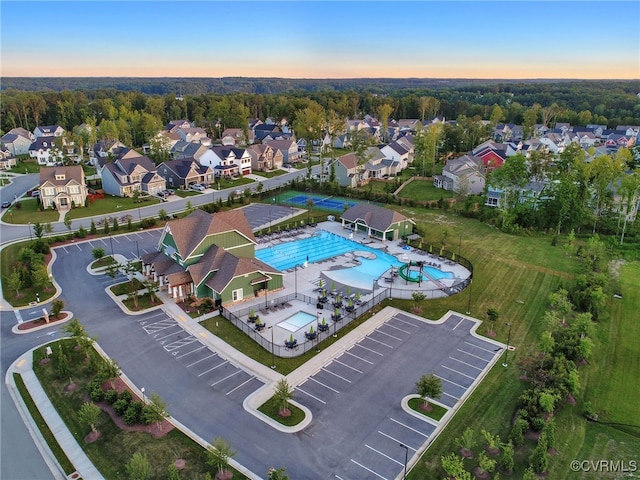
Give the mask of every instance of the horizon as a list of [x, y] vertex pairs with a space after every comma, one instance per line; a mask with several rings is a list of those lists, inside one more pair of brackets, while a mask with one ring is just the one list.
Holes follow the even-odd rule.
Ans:
[[[403, 79], [532, 80], [637, 80], [640, 76], [640, 2], [623, 0], [612, 2], [572, 1], [517, 2], [489, 1], [362, 2], [294, 1], [282, 3], [277, 9], [264, 7], [263, 3], [244, 1], [202, 1], [173, 3], [163, 0], [124, 3], [108, 1], [53, 1], [45, 2], [1, 1], [1, 78], [243, 78], [328, 79], [341, 80], [375, 78]], [[24, 5], [34, 12], [46, 11], [46, 21], [39, 22], [34, 35], [25, 35]], [[614, 22], [599, 22], [596, 35], [589, 26], [601, 19], [603, 8], [617, 12]]]

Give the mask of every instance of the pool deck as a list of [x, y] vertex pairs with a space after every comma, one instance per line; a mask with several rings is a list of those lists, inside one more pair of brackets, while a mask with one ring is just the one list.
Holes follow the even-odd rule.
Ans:
[[[468, 278], [470, 273], [466, 268], [449, 260], [444, 260], [435, 255], [430, 255], [415, 249], [405, 250], [401, 241], [388, 241], [384, 242], [356, 232], [351, 236], [351, 230], [343, 229], [341, 222], [321, 222], [315, 227], [307, 227], [296, 236], [259, 243], [255, 249], [265, 248], [285, 241], [306, 238], [312, 235], [318, 230], [325, 230], [375, 249], [381, 249], [394, 256], [401, 262], [420, 261], [431, 263], [444, 272], [452, 272], [455, 278], [418, 283], [408, 282], [397, 276], [391, 277], [391, 267], [375, 281], [376, 294], [380, 293], [381, 289], [390, 289], [393, 297], [411, 298], [413, 292], [422, 291], [427, 298], [437, 298], [446, 295], [438, 288], [451, 286], [454, 281], [459, 282]], [[349, 279], [349, 285], [340, 282], [341, 277], [340, 272], [346, 268], [356, 266], [358, 254], [357, 250], [336, 257], [285, 271], [284, 288], [276, 292], [270, 292], [267, 297], [252, 298], [228, 308], [232, 312], [254, 307], [257, 313], [272, 299], [297, 293], [300, 299], [304, 296], [316, 298], [318, 294], [319, 283], [322, 278], [326, 290], [331, 290], [332, 284], [336, 284], [336, 290], [345, 295], [348, 286], [351, 294], [360, 293], [362, 302], [371, 301], [373, 285], [372, 277]], [[330, 324], [331, 310], [317, 311], [315, 303], [307, 303], [301, 300], [289, 300], [290, 306], [261, 315], [261, 319], [267, 326], [261, 333], [265, 338], [270, 337], [273, 332], [275, 344], [281, 344], [291, 333], [282, 328], [270, 328], [299, 311], [304, 311], [314, 316], [320, 320], [324, 317]], [[296, 336], [304, 336], [301, 330]]]

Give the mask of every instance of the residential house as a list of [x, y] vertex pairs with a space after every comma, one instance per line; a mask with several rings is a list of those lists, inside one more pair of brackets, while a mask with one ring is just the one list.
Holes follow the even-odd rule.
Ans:
[[245, 137], [245, 132], [240, 128], [226, 128], [221, 135], [221, 141], [222, 145], [228, 146], [235, 145], [244, 145], [253, 144], [254, 140], [254, 135], [253, 130], [249, 129], [248, 132], [249, 137], [247, 140]]
[[258, 123], [253, 127], [254, 141], [262, 141], [265, 137], [270, 136], [274, 138], [283, 131], [275, 124]]
[[270, 145], [274, 150], [278, 150], [282, 153], [283, 157], [283, 164], [289, 164], [298, 162], [301, 157], [298, 151], [297, 143], [293, 140], [289, 139], [290, 140], [269, 140], [263, 143]]
[[147, 157], [139, 154], [133, 150], [129, 150], [117, 158], [113, 162], [107, 163], [99, 170], [102, 181], [103, 189], [105, 193], [116, 196], [127, 197], [134, 195], [135, 192], [146, 193], [150, 195], [158, 194], [167, 188], [165, 179], [158, 175], [154, 162]]
[[485, 184], [485, 176], [484, 163], [482, 158], [469, 155], [465, 155], [448, 161], [443, 169], [443, 174], [434, 176], [434, 187], [452, 191], [464, 196], [469, 195], [478, 195], [484, 192]]
[[246, 175], [251, 174], [251, 167], [252, 157], [246, 149], [229, 146], [214, 146], [209, 150], [214, 154], [212, 163], [207, 165], [213, 166], [215, 177], [231, 178], [241, 174]]
[[31, 143], [35, 140], [35, 136], [30, 132], [23, 128], [14, 128], [0, 138], [1, 143], [11, 152], [13, 156], [24, 155], [28, 154]]
[[394, 141], [389, 144], [379, 148], [386, 158], [398, 162], [400, 172], [405, 169], [413, 162], [413, 143], [406, 140], [397, 139], [399, 140]]
[[12, 168], [17, 165], [16, 159], [12, 152], [8, 148], [4, 147], [0, 147], [0, 170], [7, 170]]
[[283, 156], [281, 151], [273, 148], [267, 144], [255, 144], [250, 146], [246, 149], [251, 157], [251, 165], [252, 171], [269, 171], [281, 168], [283, 164]]
[[126, 146], [117, 140], [99, 140], [89, 152], [89, 163], [97, 168], [101, 168], [106, 162], [109, 157], [113, 157], [118, 155], [120, 151], [127, 148]]
[[182, 159], [176, 159], [161, 163], [157, 168], [157, 173], [166, 180], [166, 185], [170, 188], [187, 188], [191, 185], [196, 183], [201, 184], [211, 184], [214, 180], [214, 170], [209, 166], [202, 166], [195, 158], [186, 158]]
[[[472, 150], [471, 155], [482, 159], [485, 169], [489, 169], [500, 168], [504, 163], [509, 154], [508, 151], [509, 147], [508, 145], [491, 140], [487, 140]], [[512, 151], [517, 152], [519, 146], [511, 146]]]
[[56, 165], [58, 163], [62, 162], [64, 157], [62, 149], [58, 148], [54, 143], [57, 137], [37, 137], [35, 141], [29, 146], [29, 154], [31, 158], [35, 158], [39, 165], [50, 166]]
[[248, 298], [253, 298], [283, 288], [283, 274], [261, 261], [255, 258], [255, 238], [242, 209], [238, 209], [210, 214], [198, 209], [185, 218], [169, 221], [165, 226], [159, 242], [158, 252], [147, 254], [142, 257], [144, 274], [158, 282], [161, 289], [177, 302], [183, 300], [188, 296], [213, 299], [218, 306], [233, 304]]
[[354, 188], [364, 183], [368, 178], [368, 174], [363, 165], [359, 164], [356, 156], [353, 152], [336, 158], [335, 169], [336, 180], [339, 185]]
[[338, 149], [345, 149], [350, 147], [351, 145], [348, 135], [344, 134], [342, 134], [335, 137], [334, 136], [333, 144], [333, 148]]
[[57, 125], [50, 125], [48, 126], [37, 126], [34, 130], [34, 134], [35, 138], [48, 137], [60, 137], [64, 135], [65, 131], [61, 126]]
[[207, 165], [211, 166], [215, 164], [215, 157], [210, 148], [198, 143], [187, 142], [180, 140], [173, 146], [170, 152], [172, 157], [175, 159], [188, 158], [193, 158], [200, 162], [203, 165]]
[[[528, 184], [524, 186], [520, 192], [518, 200], [522, 204], [532, 204], [537, 205], [540, 201], [544, 199], [548, 188], [548, 182], [541, 182], [532, 180]], [[488, 183], [487, 188], [487, 193], [485, 203], [486, 206], [499, 208], [503, 206], [504, 198], [505, 194], [503, 189], [497, 188]]]
[[605, 144], [606, 148], [612, 150], [616, 150], [619, 148], [629, 148], [633, 146], [635, 142], [635, 136], [631, 135], [623, 134], [613, 133], [608, 135]]
[[382, 179], [397, 176], [401, 171], [401, 165], [400, 161], [391, 159], [386, 157], [382, 150], [376, 147], [369, 147], [365, 153], [367, 160], [364, 168], [366, 172], [364, 175], [367, 180], [372, 179]]
[[366, 203], [358, 203], [344, 212], [341, 216], [341, 220], [343, 228], [347, 228], [352, 230], [383, 241], [387, 240], [392, 241], [398, 240], [412, 234], [415, 222], [396, 211], [375, 205]]
[[40, 196], [40, 200], [45, 208], [53, 207], [58, 210], [63, 210], [75, 207], [81, 207], [85, 206], [87, 195], [87, 188], [85, 184], [85, 178], [82, 166], [76, 165], [72, 166], [66, 166], [44, 167], [40, 169], [40, 182], [39, 186]]

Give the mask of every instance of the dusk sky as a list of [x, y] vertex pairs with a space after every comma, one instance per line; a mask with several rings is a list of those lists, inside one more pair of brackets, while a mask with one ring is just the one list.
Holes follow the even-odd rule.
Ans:
[[1, 76], [76, 76], [211, 77], [238, 76], [304, 78], [410, 77], [429, 78], [583, 78], [640, 79], [640, 1], [605, 2], [505, 1], [494, 2], [376, 1], [285, 1], [269, 2], [163, 1], [121, 2], [109, 1], [39, 2], [2, 0], [0, 4], [1, 28]]

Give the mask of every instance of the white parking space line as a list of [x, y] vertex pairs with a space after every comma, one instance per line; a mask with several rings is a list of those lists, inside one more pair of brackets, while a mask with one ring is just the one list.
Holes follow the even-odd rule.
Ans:
[[428, 438], [429, 435], [424, 433], [405, 424], [399, 421], [394, 419], [395, 418], [390, 417], [390, 420], [396, 423], [397, 424], [402, 426], [426, 438]]
[[358, 356], [354, 354], [349, 351], [347, 351], [344, 353], [354, 357], [371, 365], [374, 365], [374, 363]]
[[456, 386], [465, 390], [469, 387], [465, 387], [452, 381], [438, 375], [434, 375], [437, 377], [444, 381], [445, 381]]
[[385, 332], [380, 329], [379, 328], [376, 332], [387, 336], [399, 341], [402, 341], [403, 339], [399, 337], [397, 337]]
[[475, 369], [481, 371], [484, 369], [463, 361], [453, 357], [449, 356], [450, 359], [458, 362]]
[[112, 240], [116, 242], [116, 243], [120, 243], [120, 241], [115, 237], [109, 237], [113, 239]]
[[326, 402], [315, 396], [307, 392], [299, 387], [296, 387], [295, 389], [316, 400], [322, 403], [322, 404], [326, 404]]
[[147, 326], [143, 327], [143, 328], [147, 334], [156, 334], [161, 331], [165, 329], [172, 328], [177, 325], [171, 324], [163, 326]]
[[193, 353], [201, 350], [206, 348], [206, 346], [202, 346], [198, 348], [186, 353], [176, 357], [176, 359], [179, 359], [184, 357]]
[[366, 336], [366, 338], [370, 340], [380, 344], [389, 348], [393, 349], [394, 347], [390, 345], [372, 338], [370, 336]]
[[363, 465], [352, 459], [351, 458], [351, 462], [352, 462], [371, 473], [384, 480], [387, 480], [386, 477], [385, 477], [370, 469]]
[[407, 334], [410, 335], [411, 335], [412, 332], [405, 330], [404, 330], [400, 328], [395, 326], [388, 323], [386, 323], [385, 326], [389, 327]]
[[383, 432], [378, 430], [378, 433], [392, 440], [397, 443], [406, 445], [409, 449], [413, 450], [414, 452], [417, 451], [417, 448], [414, 448], [410, 446], [405, 442], [395, 438]]
[[214, 386], [236, 375], [242, 372], [242, 370], [237, 370], [237, 371], [211, 384], [211, 386]]
[[198, 377], [200, 377], [222, 366], [230, 362], [227, 360], [226, 360], [221, 363], [199, 374]]
[[256, 377], [252, 376], [250, 378], [236, 387], [225, 394], [227, 396], [234, 392], [251, 381]]
[[169, 318], [167, 318], [165, 313], [163, 312], [158, 312], [156, 313], [151, 315], [142, 320], [139, 321], [141, 325], [146, 325], [147, 321], [154, 317], [157, 317], [162, 316], [166, 318], [162, 318], [164, 319], [149, 325], [151, 325], [165, 321], [169, 321], [173, 322], [173, 320]]
[[458, 349], [456, 350], [462, 353], [473, 357], [483, 361], [486, 363], [487, 363], [487, 360], [477, 355], [475, 355], [473, 354], [460, 349]]
[[419, 328], [419, 325], [412, 322], [406, 320], [397, 316], [393, 317], [393, 320], [399, 321], [407, 325], [411, 326], [415, 328]]
[[475, 380], [476, 377], [470, 376], [454, 369], [446, 366], [447, 365], [441, 365], [441, 367], [458, 374], [468, 378], [472, 380]]
[[337, 474], [333, 476], [335, 476], [335, 478], [337, 478], [339, 480], [344, 480], [343, 478], [338, 475]]
[[463, 320], [462, 318], [454, 328], [453, 326], [453, 330], [457, 329], [457, 327], [465, 321], [464, 317]]
[[336, 393], [340, 393], [339, 391], [319, 381], [312, 377], [308, 377], [310, 378], [307, 380], [311, 380], [324, 387]]
[[339, 375], [323, 367], [324, 368], [320, 369], [330, 374], [347, 382], [348, 383], [352, 383], [351, 381], [346, 378]]
[[336, 359], [334, 359], [334, 362], [344, 366], [348, 368], [361, 374], [365, 373], [364, 372], [358, 369], [340, 361]]
[[358, 343], [358, 344], [353, 345], [362, 348], [380, 356], [384, 356], [385, 355], [381, 353], [369, 348], [365, 347]]
[[189, 337], [189, 338], [179, 340], [163, 347], [167, 352], [171, 352], [178, 349], [197, 341], [197, 339], [193, 337]]
[[465, 343], [472, 346], [493, 354], [494, 352], [495, 354], [495, 350], [487, 349], [483, 347], [479, 346], [469, 342], [465, 341], [464, 343]]
[[365, 443], [365, 447], [368, 448], [378, 454], [396, 463], [401, 466], [403, 466], [403, 463], [402, 463], [372, 447], [366, 444]]
[[76, 244], [74, 245], [78, 247], [77, 248], [81, 251], [82, 251], [82, 249], [79, 244]]
[[181, 329], [177, 330], [179, 331], [163, 336], [165, 337], [156, 338], [154, 334], [154, 339], [159, 342], [162, 341], [167, 338], [174, 335], [179, 334], [185, 332]]
[[208, 355], [208, 356], [198, 360], [186, 366], [186, 368], [190, 368], [190, 367], [195, 365], [198, 363], [208, 359], [217, 355], [214, 353], [210, 355]]
[[458, 399], [459, 401], [459, 397], [456, 397], [448, 393], [443, 391], [443, 394], [457, 401]]

